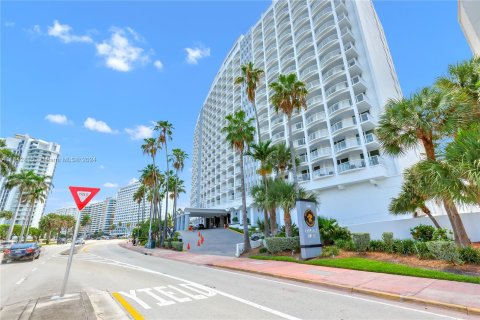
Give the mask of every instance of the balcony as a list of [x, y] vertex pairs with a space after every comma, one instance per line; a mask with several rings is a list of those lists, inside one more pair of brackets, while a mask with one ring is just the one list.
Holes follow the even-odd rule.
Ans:
[[313, 161], [322, 157], [330, 156], [331, 154], [331, 149], [329, 148], [320, 148], [322, 149], [317, 149], [311, 152], [310, 153], [310, 157], [311, 161]]
[[333, 86], [326, 90], [326, 96], [329, 97], [335, 93], [348, 88], [348, 86], [347, 82], [344, 82], [337, 84]]
[[332, 12], [331, 8], [327, 7], [329, 8], [324, 9], [316, 14], [315, 18], [313, 19], [313, 23], [316, 23], [320, 21], [328, 15], [326, 14], [331, 14]]
[[321, 178], [330, 176], [334, 175], [334, 167], [324, 167], [313, 171], [313, 178]]
[[288, 54], [281, 59], [281, 64], [284, 65], [289, 61], [289, 60], [294, 59], [295, 54], [293, 53], [295, 52], [292, 52]]
[[313, 73], [318, 71], [318, 69], [316, 65], [313, 65], [303, 70], [300, 74], [301, 77], [303, 78], [310, 74], [314, 74]]
[[320, 42], [317, 47], [319, 51], [326, 47], [328, 44], [338, 39], [336, 34], [332, 34]]
[[350, 99], [345, 99], [347, 100], [343, 100], [334, 104], [328, 108], [328, 112], [330, 116], [339, 110], [348, 109], [352, 107], [352, 104]]
[[365, 134], [364, 137], [365, 144], [374, 143], [372, 142], [377, 142], [377, 140], [374, 134], [372, 133], [367, 133], [369, 134]]
[[297, 178], [299, 182], [303, 182], [311, 180], [310, 179], [310, 174], [308, 173], [305, 173], [297, 175]]
[[368, 113], [363, 113], [359, 115], [360, 117], [360, 123], [363, 123], [369, 121], [373, 122], [373, 117]]
[[316, 131], [310, 134], [309, 133], [308, 139], [310, 143], [314, 142], [315, 140], [328, 137], [328, 130], [326, 129], [322, 129], [317, 131]]
[[296, 69], [296, 67], [294, 64], [290, 66], [284, 70], [284, 74], [288, 74], [287, 75], [291, 73], [295, 73]]
[[294, 124], [293, 127], [293, 132], [295, 133], [302, 130], [303, 128], [303, 124], [302, 122], [298, 122]]
[[325, 113], [323, 112], [318, 112], [306, 118], [306, 122], [308, 126], [309, 125], [314, 122], [318, 121], [322, 121], [325, 120]]
[[352, 160], [339, 164], [338, 163], [337, 169], [338, 167], [338, 172], [341, 173], [349, 171], [363, 168], [366, 166], [365, 161], [364, 159], [358, 159], [356, 160]]
[[360, 146], [361, 145], [360, 140], [359, 138], [355, 139], [350, 139], [344, 140], [340, 142], [334, 144], [334, 147], [335, 153], [338, 153], [344, 150]]
[[377, 155], [373, 156], [368, 157], [369, 161], [369, 165], [372, 166], [383, 165], [384, 163], [384, 161], [382, 157]]
[[328, 81], [328, 78], [338, 73], [344, 72], [345, 70], [344, 66], [343, 65], [339, 65], [330, 69], [326, 72], [323, 75], [324, 82]]
[[322, 103], [323, 100], [321, 95], [318, 95], [314, 97], [307, 100], [307, 104], [308, 106], [312, 106], [316, 104]]
[[295, 140], [293, 144], [294, 144], [294, 147], [302, 147], [306, 145], [306, 143], [305, 138], [303, 138]]
[[308, 158], [306, 154], [302, 154], [304, 155], [301, 155], [298, 157], [301, 163], [305, 163], [308, 162]]
[[274, 135], [272, 135], [272, 142], [278, 141], [279, 140], [284, 139], [285, 135], [286, 134], [282, 131], [283, 132], [280, 132]]
[[332, 125], [331, 128], [332, 133], [334, 133], [344, 128], [352, 127], [356, 125], [356, 122], [353, 117], [348, 119], [344, 119], [337, 122]]
[[334, 20], [330, 20], [328, 21], [320, 26], [320, 27], [315, 30], [317, 37], [319, 37], [322, 32], [327, 29], [335, 25], [335, 24]]
[[313, 50], [309, 52], [300, 57], [299, 62], [300, 63], [304, 63], [306, 61], [311, 60], [312, 57], [315, 57], [315, 53]]
[[307, 32], [311, 31], [311, 30], [310, 26], [306, 26], [302, 28], [296, 32], [295, 31], [295, 36], [297, 40], [299, 39], [307, 33]]
[[318, 80], [314, 80], [309, 82], [308, 82], [306, 87], [307, 87], [308, 90], [311, 91], [313, 87], [314, 88], [320, 86], [320, 81]]

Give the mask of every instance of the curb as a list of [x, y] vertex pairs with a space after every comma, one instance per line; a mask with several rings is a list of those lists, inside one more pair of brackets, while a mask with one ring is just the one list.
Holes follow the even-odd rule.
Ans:
[[243, 235], [244, 233], [243, 232], [239, 232], [239, 231], [228, 228], [227, 229], [229, 230], [236, 233]]
[[378, 297], [391, 300], [401, 301], [438, 307], [451, 310], [462, 312], [468, 315], [480, 315], [480, 308], [471, 307], [455, 304], [451, 304], [443, 302], [407, 296], [379, 291], [342, 285], [329, 282], [313, 281], [282, 275], [278, 275], [265, 272], [249, 270], [228, 266], [212, 264], [207, 264], [207, 266], [221, 268], [230, 270], [241, 271], [261, 275], [265, 275], [288, 280], [292, 280], [310, 284], [314, 284], [323, 286], [352, 293], [359, 293]]

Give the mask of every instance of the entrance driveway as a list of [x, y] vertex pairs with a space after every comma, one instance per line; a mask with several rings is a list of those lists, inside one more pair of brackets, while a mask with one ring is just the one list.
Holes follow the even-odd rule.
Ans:
[[[236, 243], [243, 243], [243, 235], [227, 229], [203, 229], [205, 230], [185, 231], [180, 231], [186, 249], [187, 244], [190, 243], [190, 251], [193, 253], [200, 253], [217, 255], [228, 256], [235, 256], [236, 250]], [[200, 231], [204, 238], [204, 243], [199, 246], [196, 245], [199, 239], [198, 235], [198, 231]]]

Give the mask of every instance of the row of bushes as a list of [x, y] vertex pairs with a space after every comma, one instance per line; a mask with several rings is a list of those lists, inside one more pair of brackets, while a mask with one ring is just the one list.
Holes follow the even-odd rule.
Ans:
[[428, 241], [416, 241], [409, 239], [403, 240], [393, 239], [393, 233], [387, 232], [382, 234], [382, 240], [370, 240], [370, 235], [367, 233], [352, 233], [352, 240], [340, 240], [335, 244], [340, 248], [349, 251], [356, 251], [362, 253], [367, 251], [378, 252], [384, 252], [405, 255], [415, 255], [421, 259], [433, 259], [449, 261], [456, 264], [467, 263], [480, 264], [480, 250], [471, 247], [459, 248], [451, 241], [446, 240]]
[[175, 241], [174, 239], [168, 239], [164, 242], [163, 247], [168, 249], [172, 249], [176, 251], [183, 251], [183, 242], [179, 241]]
[[297, 236], [293, 237], [273, 237], [265, 238], [265, 246], [268, 251], [269, 252], [273, 254], [285, 251], [298, 251], [300, 248], [300, 238]]
[[421, 224], [409, 230], [414, 240], [419, 241], [425, 242], [430, 241], [447, 241], [452, 240], [452, 231], [448, 230], [445, 228], [434, 228], [433, 226]]

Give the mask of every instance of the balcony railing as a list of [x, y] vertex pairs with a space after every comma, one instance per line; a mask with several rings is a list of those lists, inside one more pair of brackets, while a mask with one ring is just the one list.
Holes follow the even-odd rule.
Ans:
[[308, 162], [308, 158], [306, 154], [302, 154], [304, 155], [300, 155], [299, 158], [301, 163]]
[[305, 173], [297, 175], [297, 177], [298, 181], [302, 182], [303, 181], [309, 181], [310, 179], [310, 174], [308, 173]]
[[337, 84], [333, 86], [326, 90], [326, 93], [327, 97], [340, 90], [348, 88], [348, 86], [347, 82], [344, 82]]
[[383, 164], [383, 158], [380, 156], [377, 155], [368, 157], [369, 158], [369, 162], [370, 166], [375, 166]]
[[304, 55], [299, 59], [299, 63], [302, 63], [308, 59], [309, 59], [314, 56], [315, 56], [315, 52], [313, 51], [309, 51], [311, 52], [307, 53]]
[[372, 116], [368, 113], [362, 113], [364, 114], [360, 114], [360, 122], [362, 123], [368, 121], [373, 121], [373, 120]]
[[326, 62], [328, 60], [335, 56], [340, 56], [341, 54], [341, 50], [337, 49], [339, 50], [335, 50], [329, 53], [322, 58], [320, 62], [323, 66]]
[[314, 23], [323, 18], [324, 15], [328, 13], [332, 13], [332, 12], [331, 8], [327, 8], [319, 12], [313, 20]]
[[296, 147], [300, 147], [305, 145], [306, 143], [305, 138], [300, 138], [302, 139], [298, 139], [294, 141], [294, 146]]
[[329, 43], [334, 40], [337, 40], [337, 35], [335, 34], [333, 34], [323, 40], [318, 44], [318, 50], [320, 50], [324, 47]]
[[272, 136], [272, 141], [276, 141], [281, 139], [285, 137], [285, 136], [284, 132], [280, 132]]
[[321, 103], [322, 101], [322, 96], [316, 96], [307, 100], [307, 105], [312, 105], [316, 103]]
[[311, 66], [303, 70], [300, 75], [301, 75], [301, 77], [307, 76], [306, 75], [316, 71], [318, 70], [316, 65], [312, 65], [314, 66]]
[[314, 140], [328, 136], [328, 130], [324, 129], [320, 129], [322, 130], [319, 130], [310, 134], [309, 134], [308, 138], [310, 142], [314, 141]]
[[324, 167], [313, 171], [313, 178], [319, 178], [334, 175], [334, 168], [332, 167]]
[[317, 28], [315, 32], [316, 32], [317, 36], [318, 35], [323, 31], [328, 28], [335, 25], [335, 22], [333, 20], [329, 20], [329, 21], [323, 24], [318, 28]]
[[323, 112], [318, 112], [314, 114], [308, 117], [307, 117], [306, 121], [307, 125], [315, 121], [320, 120], [324, 120], [325, 118], [325, 113]]
[[329, 114], [332, 114], [338, 110], [352, 107], [351, 101], [350, 99], [346, 99], [338, 102], [329, 107], [328, 110]]
[[356, 139], [350, 139], [344, 140], [335, 144], [334, 143], [334, 148], [335, 152], [339, 152], [346, 149], [353, 147], [356, 147], [361, 145], [360, 139], [358, 138]]
[[337, 167], [338, 167], [339, 174], [340, 173], [365, 167], [366, 166], [365, 161], [364, 159], [358, 159], [356, 160], [351, 160], [347, 162], [339, 164]]
[[322, 149], [317, 149], [311, 152], [310, 154], [310, 158], [312, 161], [317, 159], [321, 157], [328, 156], [332, 155], [331, 154], [331, 149], [329, 148], [320, 148]]
[[364, 140], [366, 144], [369, 143], [376, 141], [376, 138], [374, 134], [373, 133], [369, 133], [364, 135]]
[[323, 74], [323, 78], [326, 79], [331, 76], [337, 73], [342, 72], [345, 70], [344, 66], [336, 66], [330, 69], [326, 72]]
[[346, 127], [355, 125], [356, 123], [356, 122], [353, 117], [350, 119], [344, 119], [335, 123], [331, 126], [332, 133], [333, 133], [341, 129]]
[[319, 80], [315, 80], [310, 82], [307, 84], [307, 89], [310, 90], [314, 87], [316, 87], [320, 85], [320, 81]]

